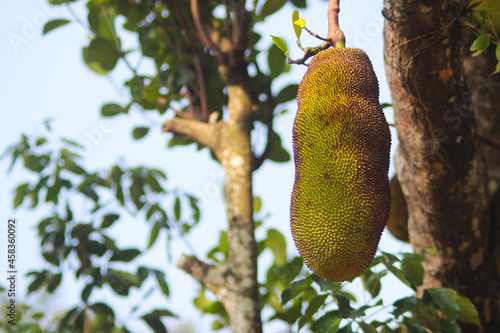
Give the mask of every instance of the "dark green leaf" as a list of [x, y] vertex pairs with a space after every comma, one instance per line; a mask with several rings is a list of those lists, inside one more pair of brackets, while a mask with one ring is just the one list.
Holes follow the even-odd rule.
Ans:
[[325, 301], [328, 297], [330, 295], [326, 294], [322, 294], [324, 295], [317, 295], [312, 298], [309, 302], [308, 306], [303, 316], [300, 318], [298, 326], [299, 330], [306, 324], [312, 320], [312, 316], [318, 311], [320, 307], [324, 305]]
[[111, 317], [114, 318], [115, 316], [113, 309], [106, 304], [105, 303], [99, 302], [100, 303], [95, 303], [90, 306], [91, 310], [95, 313], [99, 314], [103, 314]]
[[350, 301], [348, 297], [344, 295], [337, 293], [333, 295], [337, 303], [339, 312], [343, 318], [349, 318], [353, 310], [350, 304]]
[[162, 294], [163, 294], [168, 297], [170, 295], [169, 288], [166, 282], [165, 274], [163, 272], [156, 270], [153, 271], [158, 284], [159, 285], [162, 292]]
[[51, 31], [57, 28], [65, 25], [72, 22], [66, 19], [55, 19], [45, 23], [45, 26], [44, 24], [42, 35], [45, 35]]
[[276, 103], [279, 104], [288, 102], [288, 101], [296, 99], [297, 95], [298, 85], [296, 84], [290, 84], [281, 90], [278, 94], [276, 98]]
[[462, 333], [462, 331], [459, 325], [456, 321], [452, 323], [452, 322], [443, 318], [441, 318], [440, 321], [440, 333]]
[[181, 204], [180, 199], [178, 196], [175, 198], [174, 205], [174, 215], [176, 220], [179, 221], [181, 217]]
[[363, 283], [364, 288], [369, 292], [373, 299], [374, 298], [379, 295], [379, 293], [381, 289], [381, 285], [380, 280], [382, 277], [386, 275], [386, 271], [383, 271], [375, 273], [372, 272], [371, 269], [367, 269], [361, 276]]
[[278, 11], [286, 4], [286, 0], [266, 0], [261, 9], [259, 15], [262, 19]]
[[321, 333], [334, 333], [338, 332], [342, 317], [338, 311], [330, 311], [316, 321], [312, 326], [312, 330], [317, 331]]
[[127, 296], [131, 287], [140, 287], [141, 284], [137, 276], [137, 275], [126, 272], [114, 270], [109, 268], [107, 273], [106, 280], [115, 293], [122, 296]]
[[280, 136], [276, 133], [275, 133], [272, 140], [271, 144], [271, 148], [269, 156], [269, 159], [275, 162], [280, 163], [288, 162], [290, 159], [290, 155], [287, 150], [283, 148]]
[[161, 320], [162, 317], [178, 317], [170, 311], [169, 310], [161, 309], [157, 309], [148, 314], [142, 316], [142, 319], [152, 328], [155, 333], [166, 333], [167, 331], [164, 325]]
[[378, 333], [375, 327], [362, 321], [360, 322], [358, 322], [358, 324], [363, 331], [365, 333]]
[[129, 262], [131, 261], [141, 254], [141, 253], [142, 252], [137, 249], [124, 249], [126, 250], [118, 251], [119, 252], [114, 251], [112, 257], [108, 260], [112, 261], [116, 261]]
[[295, 6], [299, 8], [305, 8], [307, 7], [306, 0], [291, 0], [291, 3]]
[[119, 219], [119, 215], [117, 214], [108, 214], [103, 217], [100, 227], [102, 229], [110, 227], [115, 221]]
[[331, 291], [335, 292], [339, 291], [342, 284], [341, 282], [328, 281], [320, 277], [315, 274], [312, 274], [311, 277], [312, 280], [317, 283], [321, 290], [322, 291]]
[[16, 188], [15, 195], [13, 201], [13, 205], [14, 209], [15, 209], [21, 205], [24, 201], [25, 196], [30, 192], [30, 187], [29, 189], [30, 184], [29, 183], [25, 183], [20, 185]]
[[404, 313], [408, 311], [410, 311], [416, 308], [417, 306], [417, 300], [415, 297], [411, 296], [412, 297], [407, 297], [397, 300], [394, 304], [395, 309], [392, 313], [396, 319]]
[[52, 275], [47, 279], [47, 291], [52, 294], [54, 291], [59, 285], [62, 279], [62, 275], [61, 273], [57, 273]]
[[95, 230], [92, 225], [88, 224], [76, 224], [71, 231], [71, 238], [87, 239], [90, 233], [94, 231], [96, 231]]
[[443, 288], [429, 288], [424, 290], [422, 300], [424, 304], [429, 305], [442, 312], [451, 321], [457, 319], [460, 313], [460, 308], [454, 298], [455, 294], [452, 290], [447, 289]]
[[140, 139], [144, 137], [148, 134], [150, 128], [148, 127], [136, 127], [135, 129], [134, 127], [132, 134], [134, 139], [136, 140]]
[[428, 332], [425, 328], [418, 324], [405, 321], [405, 322], [399, 325], [404, 325], [409, 333], [428, 333]]
[[101, 115], [104, 117], [111, 117], [117, 115], [121, 113], [127, 114], [129, 110], [129, 107], [123, 107], [117, 104], [113, 103], [107, 103], [102, 106], [101, 111]]
[[96, 73], [102, 75], [106, 75], [109, 71], [113, 70], [119, 60], [120, 56], [113, 41], [100, 37], [96, 37], [95, 39], [91, 40], [88, 46], [83, 48], [83, 58], [88, 67], [92, 69]]
[[155, 221], [151, 229], [150, 236], [148, 244], [147, 249], [149, 249], [153, 246], [157, 239], [161, 227], [159, 222], [157, 221]]
[[294, 298], [308, 287], [309, 287], [311, 283], [309, 280], [304, 279], [292, 283], [290, 287], [284, 290], [281, 296], [281, 304], [284, 305], [289, 301]]
[[401, 263], [401, 269], [408, 281], [415, 287], [421, 286], [423, 283], [424, 269], [421, 263], [421, 261], [417, 260], [411, 260], [405, 257]]
[[82, 301], [86, 303], [87, 302], [90, 295], [94, 287], [94, 284], [92, 283], [86, 285], [81, 294], [81, 297]]
[[46, 280], [48, 276], [48, 271], [44, 270], [45, 271], [37, 272], [31, 272], [27, 274], [27, 276], [32, 275], [36, 275], [35, 279], [31, 282], [28, 288], [28, 295], [33, 292], [38, 290]]
[[41, 137], [36, 140], [36, 145], [37, 147], [42, 145], [46, 143], [47, 141], [47, 139], [43, 137]]

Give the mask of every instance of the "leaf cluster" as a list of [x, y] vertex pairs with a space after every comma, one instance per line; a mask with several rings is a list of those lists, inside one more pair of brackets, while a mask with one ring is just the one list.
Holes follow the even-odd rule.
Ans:
[[[90, 316], [96, 328], [93, 332], [109, 332], [116, 327], [115, 314], [111, 304], [100, 301], [94, 290], [108, 289], [119, 297], [126, 297], [134, 290], [143, 293], [142, 300], [131, 310], [132, 314], [143, 312], [140, 306], [157, 289], [167, 298], [171, 295], [164, 270], [138, 264], [137, 259], [153, 246], [162, 231], [170, 240], [172, 231], [182, 235], [186, 233], [200, 221], [200, 211], [196, 197], [177, 190], [167, 190], [166, 185], [167, 177], [161, 170], [142, 166], [130, 167], [116, 164], [105, 170], [90, 171], [84, 166], [80, 152], [83, 147], [78, 143], [64, 138], [55, 143], [51, 137], [22, 135], [20, 140], [7, 148], [2, 158], [10, 158], [11, 170], [18, 161], [34, 177], [16, 188], [13, 203], [15, 209], [24, 206], [29, 209], [34, 209], [43, 203], [49, 210], [37, 225], [41, 254], [45, 263], [44, 267], [27, 273], [31, 281], [28, 287], [28, 294], [44, 291], [53, 294], [65, 279], [71, 279], [70, 272], [74, 272], [74, 280], [85, 281], [81, 290], [79, 303], [65, 314], [59, 322], [57, 331], [79, 331]], [[144, 248], [121, 247], [113, 235], [113, 228], [127, 216], [136, 220], [143, 219], [150, 230], [149, 240]], [[165, 330], [161, 317], [175, 316], [169, 309], [158, 309], [139, 316], [157, 333]], [[133, 271], [122, 269], [132, 262], [137, 268]], [[72, 208], [78, 203], [84, 208], [77, 211]], [[118, 332], [128, 332], [124, 325]], [[150, 289], [145, 292], [141, 289], [148, 285]], [[165, 208], [165, 203], [170, 203], [170, 209]]]

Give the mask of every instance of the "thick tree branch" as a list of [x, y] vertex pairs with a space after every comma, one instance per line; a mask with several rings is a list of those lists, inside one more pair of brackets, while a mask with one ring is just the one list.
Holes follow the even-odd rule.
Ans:
[[202, 145], [206, 146], [216, 153], [219, 146], [219, 136], [218, 132], [223, 124], [219, 122], [215, 123], [205, 123], [200, 121], [189, 119], [179, 118], [175, 118], [170, 120], [165, 121], [162, 128], [162, 132], [169, 132], [185, 136]]

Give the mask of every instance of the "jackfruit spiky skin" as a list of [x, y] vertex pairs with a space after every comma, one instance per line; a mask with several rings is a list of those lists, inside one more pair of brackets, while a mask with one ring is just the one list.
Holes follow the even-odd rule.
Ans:
[[291, 228], [295, 244], [304, 261], [313, 272], [325, 279], [335, 281], [346, 281], [357, 277], [368, 267], [374, 256], [383, 230], [389, 217], [391, 200], [388, 177], [390, 146], [390, 131], [378, 100], [379, 92], [377, 80], [368, 56], [361, 49], [345, 48], [323, 50], [314, 57], [298, 89], [298, 109], [293, 128], [293, 143], [295, 167], [295, 179], [291, 203]]

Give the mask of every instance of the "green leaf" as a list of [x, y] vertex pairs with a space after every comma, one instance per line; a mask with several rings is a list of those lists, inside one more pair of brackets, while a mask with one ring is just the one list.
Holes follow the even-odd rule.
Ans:
[[147, 249], [149, 249], [153, 246], [157, 239], [161, 226], [159, 222], [160, 221], [155, 221], [151, 229], [150, 236], [148, 244]]
[[108, 40], [101, 37], [96, 37], [95, 39], [91, 40], [88, 46], [83, 48], [83, 58], [88, 67], [98, 74], [102, 75], [106, 75], [109, 71], [113, 70], [119, 60], [120, 56], [113, 41]]
[[304, 314], [300, 319], [298, 325], [299, 330], [306, 324], [311, 321], [314, 314], [318, 311], [320, 307], [324, 305], [325, 301], [328, 297], [330, 295], [326, 294], [322, 294], [324, 295], [317, 295], [312, 298], [309, 302], [308, 306]]
[[273, 43], [284, 53], [287, 58], [288, 56], [288, 49], [286, 44], [283, 39], [282, 39], [279, 37], [271, 35]]
[[22, 205], [26, 196], [30, 191], [30, 185], [29, 183], [26, 183], [19, 185], [16, 189], [13, 201], [14, 210], [15, 209], [21, 205]]
[[62, 275], [61, 273], [57, 273], [52, 275], [47, 279], [47, 290], [49, 293], [53, 293], [54, 291], [59, 285], [62, 279]]
[[36, 142], [36, 146], [38, 147], [46, 143], [47, 141], [47, 139], [43, 137], [41, 137], [37, 139]]
[[288, 66], [286, 63], [286, 57], [280, 50], [276, 45], [271, 45], [271, 46], [268, 53], [268, 65], [270, 70], [271, 76], [271, 78], [274, 78], [278, 76], [282, 73], [284, 72], [286, 66]]
[[292, 16], [292, 20], [294, 31], [298, 40], [300, 41], [300, 37], [301, 35], [302, 29], [300, 26], [295, 23], [299, 18], [299, 12], [296, 10], [294, 10]]
[[489, 46], [491, 38], [491, 36], [488, 32], [475, 39], [470, 48], [470, 51], [477, 51], [475, 52], [474, 52], [473, 56], [476, 56], [480, 54]]
[[283, 291], [281, 297], [281, 304], [284, 305], [294, 298], [308, 287], [309, 287], [311, 283], [310, 281], [306, 279], [301, 279], [303, 280], [299, 280], [292, 283], [291, 286]]
[[286, 4], [287, 0], [267, 0], [262, 7], [259, 14], [260, 17], [264, 18], [268, 16], [273, 14], [278, 11]]
[[279, 104], [285, 103], [291, 100], [295, 100], [297, 96], [298, 86], [297, 84], [290, 84], [279, 92], [276, 98], [276, 103]]
[[442, 312], [451, 321], [457, 319], [460, 313], [460, 308], [457, 303], [454, 299], [455, 293], [451, 290], [443, 288], [429, 288], [424, 290], [422, 300], [424, 304], [429, 305]]
[[174, 205], [174, 216], [177, 221], [179, 221], [181, 217], [181, 202], [179, 197], [178, 196], [175, 198]]
[[460, 313], [457, 319], [462, 322], [472, 324], [480, 327], [480, 320], [478, 312], [474, 304], [470, 300], [469, 298], [459, 295], [455, 295], [454, 298], [455, 301], [458, 305], [460, 309]]
[[499, 43], [496, 47], [495, 52], [496, 57], [499, 62], [500, 60], [500, 45]]
[[291, 3], [295, 6], [299, 8], [305, 8], [307, 7], [306, 0], [291, 0]]
[[282, 142], [280, 136], [276, 133], [275, 133], [272, 138], [271, 147], [268, 159], [277, 163], [284, 163], [290, 161], [290, 155], [286, 149], [282, 147]]
[[274, 256], [274, 264], [279, 266], [285, 264], [287, 260], [287, 250], [285, 237], [281, 233], [275, 229], [269, 229], [267, 233], [266, 245], [272, 252]]
[[408, 281], [415, 287], [421, 286], [423, 284], [424, 270], [421, 261], [408, 259], [406, 256], [401, 263], [401, 269]]
[[148, 127], [138, 127], [134, 128], [132, 133], [134, 140], [136, 140], [140, 139], [144, 137], [148, 134], [150, 128]]
[[498, 62], [497, 62], [495, 70], [492, 74], [496, 74], [500, 72], [500, 61]]
[[317, 283], [321, 290], [322, 291], [331, 291], [335, 292], [339, 291], [342, 284], [343, 283], [339, 282], [329, 281], [322, 278], [315, 274], [312, 274], [311, 277], [312, 280]]
[[159, 285], [161, 290], [164, 295], [168, 297], [170, 295], [169, 288], [166, 282], [165, 273], [162, 272], [157, 270], [154, 270], [153, 272], [157, 281], [158, 285]]
[[334, 333], [338, 332], [342, 317], [338, 311], [330, 311], [320, 318], [311, 326], [312, 330], [317, 331], [321, 333]]
[[126, 250], [118, 251], [114, 251], [112, 257], [108, 260], [112, 261], [116, 261], [129, 262], [131, 261], [141, 254], [141, 253], [142, 252], [137, 249], [124, 249]]
[[385, 271], [374, 273], [370, 270], [372, 269], [367, 269], [361, 276], [364, 288], [369, 292], [372, 297], [373, 298], [377, 297], [380, 292], [381, 288], [381, 286], [380, 279], [384, 276], [386, 275], [386, 271]]
[[376, 328], [369, 324], [362, 321], [360, 322], [358, 322], [358, 324], [363, 331], [365, 333], [378, 333], [376, 329]]
[[71, 22], [70, 20], [64, 19], [55, 19], [45, 23], [45, 26], [44, 24], [42, 35], [46, 35], [46, 34], [55, 29], [65, 25]]
[[113, 103], [107, 103], [102, 106], [101, 111], [101, 115], [104, 117], [112, 117], [117, 115], [121, 113], [127, 114], [129, 110], [129, 107], [123, 107], [120, 105]]
[[416, 298], [412, 296], [411, 297], [407, 297], [397, 300], [394, 304], [395, 309], [392, 313], [396, 319], [404, 313], [408, 311], [410, 311], [416, 308], [418, 304]]
[[352, 313], [353, 309], [350, 304], [350, 301], [348, 297], [339, 293], [336, 293], [333, 295], [335, 299], [338, 306], [338, 310], [340, 314], [341, 314], [343, 318], [349, 318], [351, 313]]
[[100, 227], [102, 229], [110, 227], [115, 221], [119, 219], [119, 215], [117, 214], [108, 214], [104, 216]]
[[141, 284], [137, 275], [127, 272], [114, 270], [112, 269], [108, 269], [106, 280], [115, 293], [122, 296], [127, 296], [131, 287], [135, 287], [139, 288]]
[[175, 314], [168, 310], [164, 309], [156, 309], [150, 313], [143, 316], [142, 317], [143, 320], [152, 328], [155, 333], [167, 333], [167, 331], [162, 321], [161, 320], [162, 317], [177, 317]]

